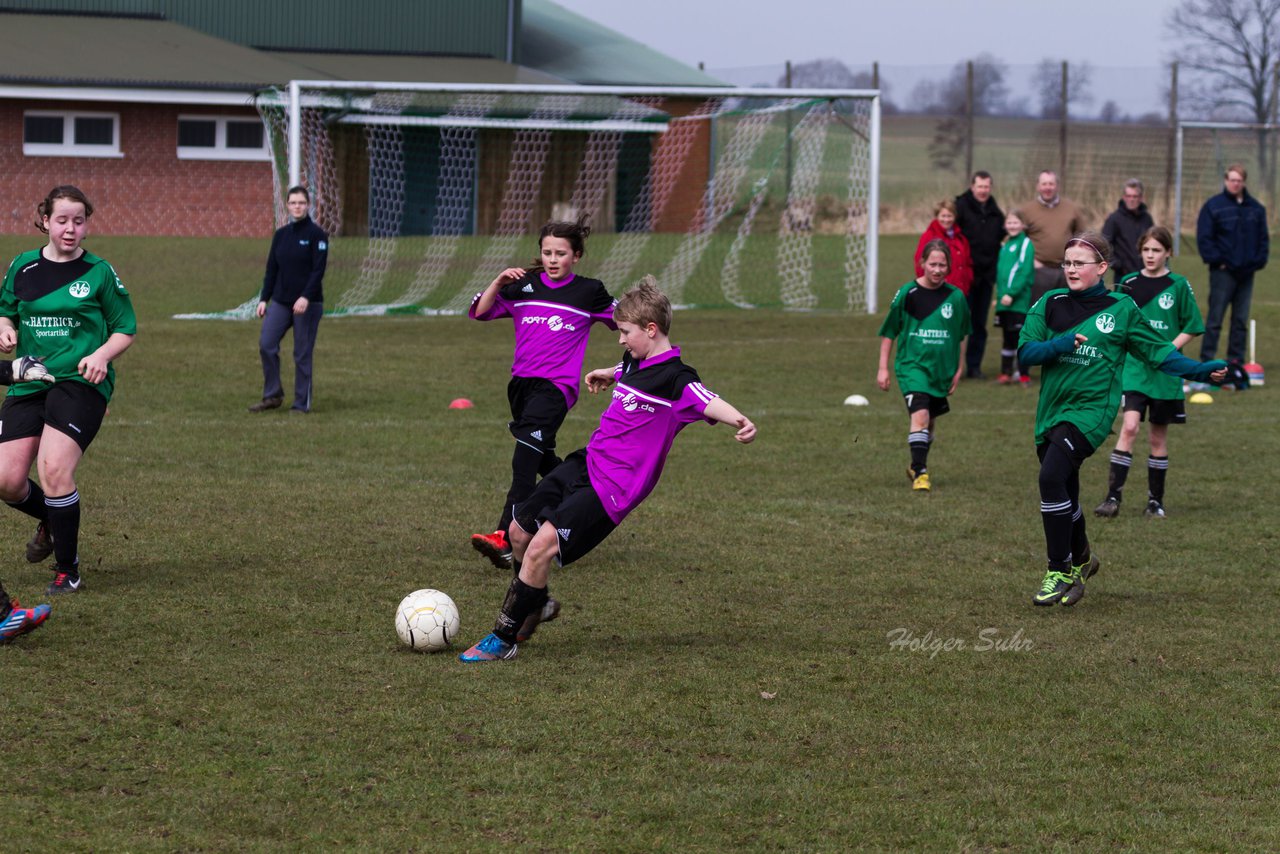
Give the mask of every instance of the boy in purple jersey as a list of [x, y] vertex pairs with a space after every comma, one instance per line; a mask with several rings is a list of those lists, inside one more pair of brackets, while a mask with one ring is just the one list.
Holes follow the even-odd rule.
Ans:
[[562, 567], [589, 553], [655, 488], [676, 434], [693, 421], [725, 422], [738, 428], [733, 438], [746, 445], [755, 439], [756, 427], [746, 416], [703, 386], [695, 370], [680, 361], [680, 351], [668, 340], [672, 310], [668, 299], [649, 278], [620, 297], [614, 314], [625, 355], [618, 367], [594, 370], [585, 376], [588, 390], [595, 394], [617, 382], [612, 398], [586, 448], [572, 454], [541, 481], [529, 498], [518, 506], [509, 532], [517, 569], [492, 632], [459, 656], [464, 663], [514, 659], [518, 643], [529, 639], [539, 623], [556, 618], [560, 605], [549, 597], [547, 584], [553, 561]]
[[575, 275], [572, 270], [585, 251], [585, 240], [590, 232], [585, 216], [574, 222], [550, 222], [541, 229], [539, 263], [530, 268], [507, 268], [472, 303], [468, 315], [482, 322], [510, 316], [515, 324], [515, 351], [508, 395], [512, 419], [508, 426], [516, 442], [512, 460], [512, 481], [494, 533], [472, 535], [472, 546], [499, 568], [511, 567], [511, 546], [507, 538], [513, 507], [531, 494], [539, 475], [545, 476], [562, 461], [555, 455], [556, 433], [578, 397], [578, 384], [591, 324], [600, 322], [615, 330], [612, 314], [615, 302], [600, 281]]

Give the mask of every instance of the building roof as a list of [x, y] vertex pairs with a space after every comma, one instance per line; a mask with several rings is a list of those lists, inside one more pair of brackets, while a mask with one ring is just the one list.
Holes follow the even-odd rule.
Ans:
[[278, 51], [266, 51], [269, 55], [307, 69], [309, 73], [294, 75], [299, 79], [326, 79], [374, 81], [464, 83], [491, 84], [563, 84], [571, 82], [530, 68], [485, 58]]
[[0, 82], [10, 84], [74, 85], [252, 91], [303, 76], [300, 66], [260, 51], [217, 39], [181, 25], [156, 18], [0, 13]]
[[579, 84], [608, 85], [720, 86], [727, 84], [695, 68], [688, 66], [619, 33], [546, 0], [523, 0], [520, 61], [525, 65]]

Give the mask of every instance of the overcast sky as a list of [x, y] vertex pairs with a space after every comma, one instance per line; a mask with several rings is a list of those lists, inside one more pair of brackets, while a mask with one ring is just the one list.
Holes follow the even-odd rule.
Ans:
[[860, 68], [878, 60], [883, 65], [950, 65], [986, 50], [1010, 64], [1034, 64], [1045, 58], [1088, 61], [1097, 66], [1156, 66], [1168, 60], [1164, 20], [1178, 0], [903, 0], [553, 0], [559, 4], [692, 66], [704, 61], [708, 69], [776, 64], [831, 57]]

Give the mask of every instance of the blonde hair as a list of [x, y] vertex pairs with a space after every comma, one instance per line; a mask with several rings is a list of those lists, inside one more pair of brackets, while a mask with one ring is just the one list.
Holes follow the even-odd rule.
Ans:
[[950, 211], [953, 215], [957, 215], [957, 208], [953, 200], [949, 199], [943, 199], [936, 204], [934, 208], [934, 214], [935, 218], [943, 209]]
[[621, 295], [614, 310], [613, 316], [615, 321], [631, 323], [642, 327], [653, 322], [664, 335], [669, 334], [673, 312], [669, 298], [658, 288], [656, 279], [651, 275], [645, 275], [641, 281]]

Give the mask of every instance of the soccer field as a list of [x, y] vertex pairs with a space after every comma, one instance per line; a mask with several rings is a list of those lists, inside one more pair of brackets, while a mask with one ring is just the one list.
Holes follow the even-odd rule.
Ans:
[[[245, 412], [261, 391], [255, 323], [176, 321], [174, 312], [223, 310], [246, 300], [260, 283], [265, 241], [91, 238], [87, 245], [117, 265], [139, 311], [139, 340], [120, 362], [117, 399], [79, 471], [85, 592], [57, 602], [46, 626], [0, 652], [1, 850], [746, 850], [1118, 848], [1243, 850], [1280, 848], [1273, 789], [1280, 775], [1275, 747], [1277, 482], [1269, 462], [1280, 454], [1274, 389], [1219, 394], [1172, 432], [1166, 520], [1141, 518], [1145, 472], [1136, 464], [1119, 519], [1088, 521], [1102, 568], [1075, 609], [1030, 605], [1045, 568], [1032, 432], [1035, 391], [964, 382], [929, 457], [933, 494], [912, 494], [905, 476], [907, 419], [899, 395], [874, 389], [879, 316], [720, 310], [677, 312], [672, 337], [705, 382], [758, 423], [758, 441], [739, 447], [727, 427], [691, 426], [679, 437], [657, 490], [595, 553], [551, 577], [566, 610], [506, 664], [463, 667], [452, 654], [418, 655], [397, 646], [394, 606], [414, 588], [439, 587], [459, 604], [464, 647], [489, 630], [509, 579], [471, 551], [468, 535], [491, 527], [510, 474], [505, 391], [512, 341], [510, 324], [402, 317], [329, 319], [320, 327], [313, 415]], [[12, 510], [0, 515], [1, 575], [13, 596], [38, 602], [51, 573], [21, 560], [32, 524]], [[1260, 360], [1280, 383], [1278, 275], [1260, 275], [1252, 311], [1262, 330]], [[915, 236], [882, 240], [881, 306], [907, 277]], [[586, 394], [561, 431], [561, 451], [585, 444], [604, 402]], [[1081, 470], [1086, 513], [1105, 494], [1106, 448]], [[619, 354], [612, 334], [594, 332], [587, 367], [614, 364]], [[0, 238], [0, 254], [39, 245], [34, 235]], [[1180, 260], [1204, 303], [1203, 268], [1194, 257]], [[870, 397], [869, 408], [842, 406], [852, 392]], [[997, 367], [998, 337], [988, 343], [987, 373]], [[475, 409], [448, 410], [455, 397], [471, 398]]]

